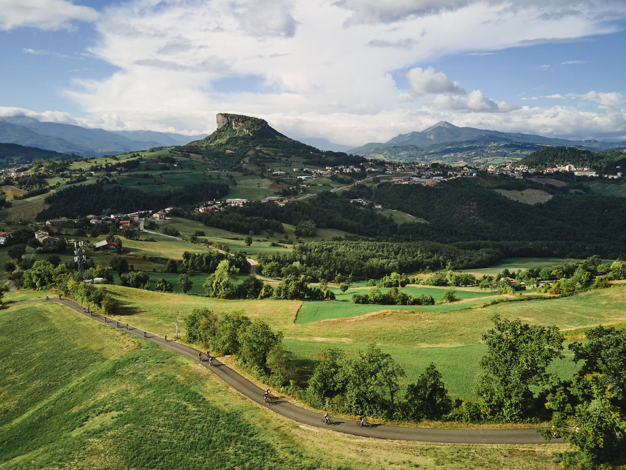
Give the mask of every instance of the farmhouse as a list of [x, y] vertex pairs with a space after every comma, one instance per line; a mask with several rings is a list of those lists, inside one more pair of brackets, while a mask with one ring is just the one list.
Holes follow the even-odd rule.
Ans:
[[0, 245], [5, 245], [8, 238], [13, 234], [10, 232], [0, 232]]
[[104, 240], [94, 244], [94, 249], [98, 250], [101, 249], [105, 249], [112, 250], [117, 248], [117, 244], [115, 242], [111, 241]]
[[121, 222], [120, 220], [120, 224], [119, 228], [122, 229], [130, 229], [131, 227], [131, 221], [129, 220], [122, 220]]
[[151, 216], [156, 220], [166, 220], [166, 215], [164, 211], [160, 211], [155, 213]]

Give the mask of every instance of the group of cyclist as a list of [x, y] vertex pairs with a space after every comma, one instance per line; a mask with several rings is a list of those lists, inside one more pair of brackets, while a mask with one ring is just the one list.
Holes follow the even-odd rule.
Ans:
[[[357, 424], [359, 427], [368, 426], [370, 425], [365, 420], [365, 415], [359, 415], [358, 418]], [[271, 395], [268, 387], [263, 394], [264, 402], [267, 403], [271, 401]], [[328, 425], [333, 424], [330, 415], [325, 412], [322, 422]], [[212, 367], [214, 366], [214, 357], [210, 355], [210, 351], [206, 351], [206, 355], [208, 359], [209, 366]], [[202, 361], [202, 352], [198, 352], [198, 357], [199, 361]], [[120, 322], [116, 320], [116, 327], [120, 329]], [[143, 332], [143, 337], [146, 338], [148, 337], [146, 331]], [[126, 323], [125, 328], [127, 330], [129, 330], [129, 325], [130, 324]], [[167, 343], [167, 335], [164, 335], [164, 339]], [[105, 323], [107, 322], [107, 318], [104, 316]], [[47, 296], [45, 300], [48, 300]]]

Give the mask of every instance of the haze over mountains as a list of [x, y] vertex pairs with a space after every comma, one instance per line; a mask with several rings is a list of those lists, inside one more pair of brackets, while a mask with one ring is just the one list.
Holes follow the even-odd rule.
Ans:
[[118, 154], [161, 146], [183, 145], [202, 136], [186, 136], [178, 134], [147, 131], [119, 131], [113, 132], [100, 129], [85, 128], [80, 126], [50, 122], [44, 122], [22, 115], [0, 118], [0, 143], [9, 143], [87, 157]]
[[452, 156], [458, 160], [490, 159], [495, 156], [502, 157], [512, 156], [517, 159], [529, 154], [545, 146], [566, 146], [592, 150], [599, 150], [626, 147], [626, 142], [605, 142], [594, 140], [570, 140], [519, 133], [510, 133], [466, 127], [458, 127], [446, 121], [442, 121], [420, 132], [418, 131], [405, 134], [401, 134], [384, 143], [371, 143], [352, 149], [350, 153], [361, 155], [372, 158], [380, 158], [388, 160], [415, 161], [433, 161], [439, 159], [446, 161], [446, 156]]

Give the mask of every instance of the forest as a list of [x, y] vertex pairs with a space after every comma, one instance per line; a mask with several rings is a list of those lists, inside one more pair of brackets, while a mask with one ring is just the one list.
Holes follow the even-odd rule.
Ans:
[[45, 220], [60, 217], [72, 217], [85, 216], [89, 214], [102, 214], [108, 212], [117, 212], [126, 213], [144, 210], [157, 210], [171, 206], [190, 206], [202, 201], [224, 197], [228, 191], [228, 185], [203, 182], [185, 186], [180, 190], [165, 191], [152, 194], [122, 186], [107, 187], [102, 184], [80, 185], [71, 187], [50, 195], [44, 201], [51, 206], [38, 214], [38, 220]]

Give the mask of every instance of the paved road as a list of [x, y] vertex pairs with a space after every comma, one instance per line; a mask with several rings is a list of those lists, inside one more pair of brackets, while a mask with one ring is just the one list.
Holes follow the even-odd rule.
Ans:
[[[333, 419], [337, 423], [329, 427], [322, 423], [322, 414], [301, 408], [280, 398], [270, 405], [265, 405], [263, 399], [263, 390], [227, 366], [216, 361], [214, 367], [209, 367], [205, 356], [201, 364], [237, 391], [256, 403], [295, 421], [312, 427], [321, 428], [353, 435], [385, 439], [457, 444], [513, 444], [517, 445], [534, 444], [548, 444], [534, 429], [439, 429], [407, 428], [383, 425], [372, 427], [357, 427], [355, 420]], [[197, 361], [199, 351], [191, 347], [148, 333], [147, 340], [160, 345]], [[94, 320], [105, 324], [105, 319], [100, 314], [86, 314], [82, 306], [70, 300], [53, 299], [49, 301], [61, 303]], [[144, 331], [130, 326], [128, 333], [142, 338]], [[107, 325], [116, 329], [116, 321], [108, 319]], [[41, 302], [41, 299], [21, 302]], [[125, 330], [124, 325], [120, 329]]]

